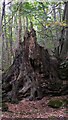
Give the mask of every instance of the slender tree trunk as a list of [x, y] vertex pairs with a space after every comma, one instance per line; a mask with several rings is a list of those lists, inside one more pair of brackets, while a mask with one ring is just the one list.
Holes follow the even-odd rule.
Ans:
[[67, 26], [66, 31], [66, 55], [68, 51], [68, 3], [67, 1], [67, 5], [66, 16], [66, 22]]
[[61, 23], [61, 2], [60, 2], [58, 7], [59, 11], [59, 20]]
[[9, 49], [8, 43], [7, 32], [6, 19], [6, 8], [5, 8], [4, 21], [4, 33], [5, 37], [6, 49], [5, 56], [6, 54], [5, 58], [6, 56], [6, 68], [8, 68], [10, 64], [10, 60]]
[[13, 43], [12, 32], [12, 28], [13, 18], [11, 10], [12, 4], [11, 2], [10, 6], [9, 11], [10, 9], [10, 13], [9, 20], [11, 17], [11, 21], [9, 21], [9, 26], [10, 36], [9, 40], [10, 44], [10, 50], [11, 58], [13, 56], [14, 58], [13, 50], [12, 45], [13, 47]]
[[[56, 11], [55, 4], [54, 4], [52, 9], [53, 9], [54, 22], [56, 22]], [[56, 47], [58, 39], [58, 37], [57, 26], [55, 27], [56, 31], [56, 39], [54, 44], [55, 46]]]
[[[65, 21], [66, 11], [66, 2], [65, 4], [63, 13], [62, 20], [63, 21]], [[65, 38], [64, 37], [65, 31], [65, 27], [63, 25], [61, 32], [61, 39]]]
[[22, 28], [21, 15], [21, 6], [20, 4], [19, 13], [19, 23], [18, 26], [19, 24], [18, 33], [19, 31], [18, 36], [19, 34], [18, 39], [19, 45], [22, 41]]
[[65, 35], [65, 39], [62, 50], [61, 55], [60, 55], [62, 59], [65, 59], [66, 55], [67, 57], [68, 51], [68, 2], [66, 2], [65, 5], [65, 9], [64, 13], [66, 14], [64, 14], [67, 26], [66, 27]]
[[[1, 39], [0, 46], [0, 59], [1, 63], [0, 64], [0, 69], [2, 72], [2, 24], [1, 19], [2, 15], [1, 17], [1, 11], [0, 13], [0, 41]], [[1, 78], [1, 73], [0, 76]], [[1, 6], [0, 8], [1, 10]]]
[[4, 0], [3, 4], [2, 13], [1, 24], [2, 22], [2, 51], [3, 55], [2, 56], [2, 60], [3, 70], [7, 68], [9, 65], [9, 55], [8, 42], [6, 31], [7, 27], [6, 29], [6, 17], [5, 4], [5, 0]]
[[[13, 49], [16, 49], [18, 47], [18, 36], [19, 38], [18, 31], [18, 19], [17, 18], [18, 12], [17, 12], [14, 17], [14, 22], [15, 26], [14, 31], [15, 41], [13, 47]], [[16, 48], [15, 47], [16, 45]]]
[[26, 30], [28, 30], [28, 17], [26, 15]]

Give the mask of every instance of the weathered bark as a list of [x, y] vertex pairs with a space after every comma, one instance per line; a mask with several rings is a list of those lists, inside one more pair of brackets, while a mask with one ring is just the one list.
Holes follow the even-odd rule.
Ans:
[[[16, 51], [15, 54], [15, 58], [13, 63], [10, 67], [3, 75], [3, 87], [2, 85], [3, 93], [3, 99], [6, 98], [12, 98], [12, 102], [17, 102], [18, 99], [22, 97], [26, 97], [28, 96], [30, 100], [36, 99], [40, 99], [45, 95], [49, 93], [52, 94], [60, 94], [62, 90], [61, 90], [63, 85], [62, 81], [59, 80], [58, 75], [58, 63], [57, 59], [50, 56], [48, 50], [38, 45], [36, 35], [36, 31], [32, 28], [31, 27], [31, 31], [26, 31], [24, 37], [24, 41], [22, 43], [21, 42], [19, 47]], [[13, 97], [10, 97], [11, 96]]]

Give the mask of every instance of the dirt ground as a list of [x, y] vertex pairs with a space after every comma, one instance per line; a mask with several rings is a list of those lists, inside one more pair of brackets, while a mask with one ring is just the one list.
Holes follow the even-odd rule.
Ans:
[[45, 118], [47, 120], [68, 120], [68, 108], [65, 107], [67, 106], [63, 106], [59, 108], [52, 108], [48, 106], [48, 104], [49, 100], [54, 99], [61, 99], [61, 100], [66, 98], [67, 100], [67, 96], [53, 97], [48, 96], [44, 97], [42, 100], [34, 101], [29, 101], [28, 99], [24, 99], [22, 100], [17, 104], [6, 103], [8, 106], [8, 110], [7, 112], [3, 112], [2, 111], [1, 120], [18, 120], [22, 118]]

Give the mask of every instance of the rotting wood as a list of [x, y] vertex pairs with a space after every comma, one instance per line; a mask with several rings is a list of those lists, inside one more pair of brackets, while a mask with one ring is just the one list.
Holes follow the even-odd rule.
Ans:
[[[33, 28], [32, 28], [30, 32], [28, 31], [26, 31], [24, 37], [24, 41], [21, 43], [20, 44], [19, 48], [16, 50], [15, 55], [14, 61], [13, 63], [7, 71], [3, 74], [2, 83], [3, 84], [2, 89], [4, 92], [2, 93], [6, 93], [5, 97], [3, 97], [3, 99], [8, 98], [9, 100], [9, 91], [11, 94], [11, 101], [17, 102], [18, 99], [19, 101], [19, 97], [22, 96], [24, 97], [25, 96], [27, 97], [28, 96], [30, 100], [37, 99], [41, 99], [44, 95], [49, 94], [61, 94], [61, 92], [63, 89], [64, 88], [67, 95], [67, 88], [63, 87], [63, 84], [61, 80], [59, 79], [58, 74], [58, 66], [59, 64], [57, 59], [50, 56], [50, 55], [47, 49], [45, 49], [37, 43], [36, 32]], [[25, 94], [28, 93], [30, 94]]]

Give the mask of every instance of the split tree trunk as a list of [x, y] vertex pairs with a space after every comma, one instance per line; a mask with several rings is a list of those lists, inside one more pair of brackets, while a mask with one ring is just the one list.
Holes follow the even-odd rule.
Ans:
[[[24, 97], [29, 97], [30, 100], [37, 99], [41, 99], [44, 95], [49, 94], [53, 94], [57, 95], [63, 93], [61, 94], [66, 94], [68, 92], [67, 90], [67, 86], [62, 84], [64, 83], [60, 80], [59, 81], [58, 72], [58, 64], [59, 66], [57, 59], [50, 56], [48, 50], [43, 48], [43, 47], [38, 45], [36, 35], [36, 31], [35, 31], [32, 26], [30, 33], [29, 31], [26, 31], [24, 37], [24, 41], [20, 43], [19, 47], [16, 51], [15, 54], [15, 58], [13, 63], [7, 71], [3, 74], [2, 79], [3, 83], [2, 81], [3, 99], [4, 101], [4, 99], [9, 100], [13, 101], [11, 102], [16, 102], [20, 99]], [[63, 91], [64, 93], [61, 92]]]

